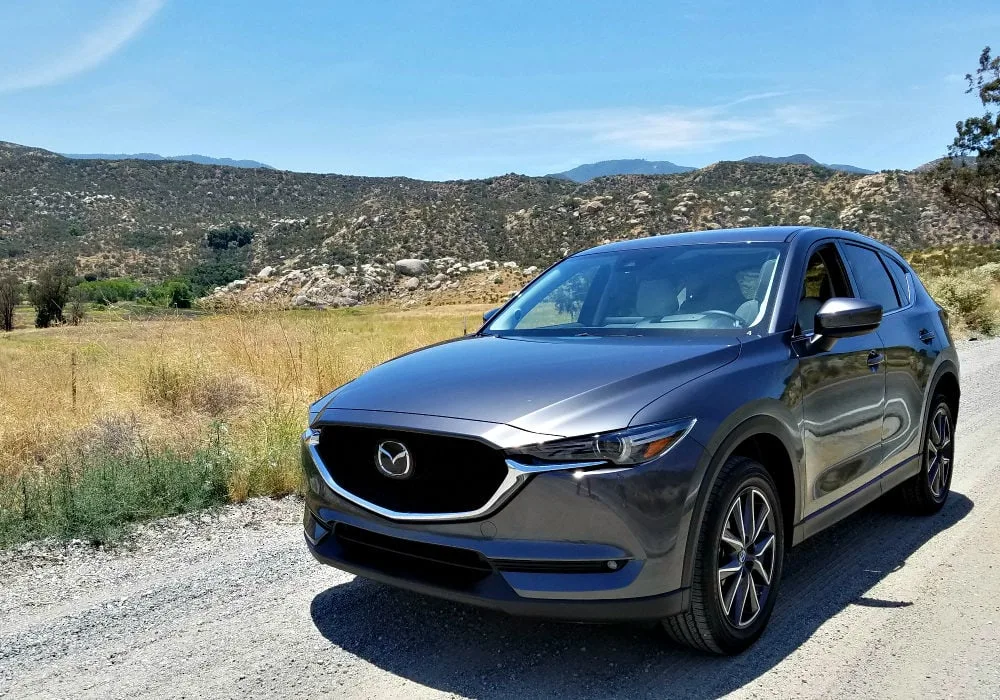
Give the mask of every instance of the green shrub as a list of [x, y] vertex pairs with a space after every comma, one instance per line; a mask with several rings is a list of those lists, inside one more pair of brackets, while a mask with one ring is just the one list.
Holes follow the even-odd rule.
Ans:
[[79, 454], [67, 459], [62, 468], [53, 473], [43, 472], [25, 473], [18, 479], [0, 483], [0, 548], [22, 541], [52, 536], [65, 539], [78, 538], [97, 544], [114, 540], [129, 523], [196, 510], [225, 502], [229, 467], [225, 451], [215, 445], [184, 456], [167, 451], [152, 456], [140, 450], [137, 454], [117, 454], [108, 450], [92, 454]]
[[932, 296], [949, 314], [951, 318], [959, 322], [969, 330], [992, 334], [998, 329], [997, 310], [992, 298], [994, 284], [987, 274], [974, 271], [961, 276], [951, 275], [938, 277], [928, 280], [927, 287]]
[[146, 285], [131, 278], [113, 278], [101, 280], [84, 281], [74, 287], [84, 300], [92, 303], [106, 305], [124, 301], [134, 301], [142, 298], [147, 295]]
[[149, 297], [156, 304], [173, 308], [185, 309], [191, 308], [195, 294], [188, 282], [184, 280], [170, 280], [149, 289]]

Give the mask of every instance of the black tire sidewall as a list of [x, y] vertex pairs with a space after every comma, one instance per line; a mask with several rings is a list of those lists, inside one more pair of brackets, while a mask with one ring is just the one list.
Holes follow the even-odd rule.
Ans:
[[[950, 406], [943, 395], [935, 395], [924, 428], [924, 439], [921, 445], [921, 469], [919, 474], [921, 494], [926, 500], [928, 504], [939, 508], [943, 506], [949, 496], [954, 470], [955, 424], [954, 417]], [[952, 461], [946, 481], [942, 486], [940, 497], [935, 497], [930, 488], [928, 471], [929, 467], [927, 446], [930, 439], [932, 421], [942, 407], [946, 410], [951, 429], [952, 441], [951, 447], [952, 455]]]

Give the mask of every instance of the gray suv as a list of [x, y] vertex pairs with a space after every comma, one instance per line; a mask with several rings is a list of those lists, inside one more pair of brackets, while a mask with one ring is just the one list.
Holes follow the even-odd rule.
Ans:
[[949, 496], [960, 391], [958, 362], [944, 314], [903, 259], [893, 250], [857, 233], [815, 228], [773, 227], [686, 233], [609, 244], [575, 254], [552, 266], [500, 309], [488, 313], [479, 332], [390, 360], [314, 403], [302, 444], [307, 484], [304, 537], [319, 561], [369, 578], [435, 596], [519, 614], [585, 621], [660, 619], [673, 639], [715, 653], [739, 653], [760, 636], [775, 604], [785, 551], [891, 490], [917, 513], [935, 513]]

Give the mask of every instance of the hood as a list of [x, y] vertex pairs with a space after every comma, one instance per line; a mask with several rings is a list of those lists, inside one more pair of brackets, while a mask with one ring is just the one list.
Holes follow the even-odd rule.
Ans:
[[506, 424], [531, 432], [553, 435], [572, 436], [627, 427], [638, 410], [677, 387], [737, 359], [741, 343], [734, 337], [710, 336], [680, 338], [632, 337], [517, 338], [490, 336], [469, 336], [413, 352], [380, 365], [338, 390], [326, 408], [383, 411], [429, 415]]

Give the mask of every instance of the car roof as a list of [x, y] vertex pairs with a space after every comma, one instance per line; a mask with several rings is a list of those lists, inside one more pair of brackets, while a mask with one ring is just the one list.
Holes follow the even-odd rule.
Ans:
[[817, 227], [799, 226], [772, 226], [768, 227], [750, 227], [696, 231], [657, 235], [605, 244], [582, 251], [576, 255], [625, 250], [704, 244], [744, 243], [768, 243], [788, 242], [794, 237], [803, 237], [812, 240], [829, 237], [841, 238], [884, 247], [873, 239], [855, 232]]

